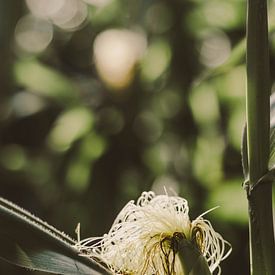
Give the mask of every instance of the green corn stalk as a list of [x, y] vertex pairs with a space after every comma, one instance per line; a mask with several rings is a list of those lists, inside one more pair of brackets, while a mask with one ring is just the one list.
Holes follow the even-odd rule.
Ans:
[[275, 251], [272, 215], [272, 181], [264, 177], [268, 172], [270, 128], [270, 98], [269, 67], [268, 36], [267, 5], [267, 0], [248, 0], [247, 13], [247, 92], [246, 96], [247, 100], [246, 104], [247, 116], [247, 144], [244, 144], [248, 152], [243, 152], [243, 157], [247, 159], [248, 168], [246, 178], [246, 187], [248, 198], [249, 207], [250, 251], [250, 260], [251, 274], [255, 275], [270, 274], [275, 274]]

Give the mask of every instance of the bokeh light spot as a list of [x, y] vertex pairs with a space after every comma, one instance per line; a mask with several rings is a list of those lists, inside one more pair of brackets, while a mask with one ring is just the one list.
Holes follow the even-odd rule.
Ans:
[[224, 140], [220, 136], [212, 137], [202, 137], [198, 138], [193, 162], [194, 168], [194, 173], [197, 177], [205, 186], [205, 187], [210, 189], [215, 187], [221, 182], [223, 175], [222, 163], [222, 159], [224, 148]]
[[146, 47], [146, 40], [143, 34], [127, 30], [110, 29], [99, 34], [96, 38], [94, 44], [94, 54], [95, 64], [100, 77], [108, 87], [119, 90], [123, 89], [130, 85], [134, 76], [135, 66], [143, 54]]
[[218, 100], [215, 92], [211, 86], [206, 84], [204, 84], [192, 90], [192, 92], [189, 99], [193, 115], [197, 123], [203, 128], [207, 126], [217, 122], [219, 118], [219, 109]]
[[31, 115], [42, 110], [46, 105], [45, 101], [40, 97], [32, 93], [22, 91], [14, 95], [11, 102], [12, 108], [16, 115], [20, 117]]
[[64, 30], [71, 31], [75, 30], [81, 27], [87, 17], [88, 13], [87, 5], [83, 2], [78, 0], [65, 0], [63, 6], [55, 13], [51, 16], [51, 21], [52, 19], [53, 23], [59, 27]]
[[143, 79], [148, 82], [151, 82], [155, 80], [161, 76], [167, 69], [170, 64], [171, 56], [171, 51], [170, 47], [166, 41], [162, 40], [158, 40], [151, 43], [148, 48], [146, 54], [143, 59], [142, 61], [141, 68], [141, 74]]
[[44, 18], [48, 18], [50, 17], [59, 11], [63, 6], [66, 0], [26, 0], [26, 3], [28, 7], [33, 14], [38, 17]]
[[17, 23], [15, 30], [15, 40], [20, 49], [26, 52], [31, 53], [39, 53], [46, 49], [50, 43], [53, 37], [53, 26], [49, 21], [42, 19], [37, 18], [31, 15], [26, 15], [20, 19]]
[[230, 25], [234, 25], [234, 24], [238, 19], [238, 15], [237, 10], [234, 6], [234, 1], [222, 1], [219, 0], [215, 1], [211, 1], [205, 2], [203, 12], [204, 10], [204, 15], [206, 20], [209, 24], [210, 25], [218, 27], [224, 27]]
[[201, 57], [200, 58], [202, 63], [206, 66], [211, 68], [216, 67], [220, 65], [226, 61], [230, 55], [231, 51], [231, 46], [229, 38], [221, 31], [213, 31], [206, 33], [203, 39], [200, 52]]
[[88, 161], [92, 161], [98, 159], [105, 151], [107, 147], [107, 144], [104, 138], [104, 137], [98, 135], [94, 133], [90, 133], [84, 137], [81, 144], [80, 153], [82, 158], [87, 160]]
[[83, 162], [79, 160], [76, 160], [70, 164], [68, 171], [67, 169], [66, 182], [68, 186], [68, 187], [74, 191], [78, 192], [82, 192], [85, 191], [88, 186], [89, 182], [90, 172], [90, 164], [87, 162]]
[[49, 138], [49, 144], [51, 148], [57, 151], [63, 151], [68, 149], [74, 141], [81, 137], [85, 134], [89, 132], [93, 125], [93, 121], [94, 121], [92, 113], [88, 110], [84, 108], [79, 107], [79, 108], [72, 109], [61, 114], [57, 120], [55, 126], [50, 133]]
[[23, 148], [20, 146], [16, 144], [13, 144], [5, 146], [0, 150], [0, 162], [3, 167], [9, 170], [14, 170], [12, 171], [21, 170], [26, 165], [27, 161], [27, 157], [25, 152]]

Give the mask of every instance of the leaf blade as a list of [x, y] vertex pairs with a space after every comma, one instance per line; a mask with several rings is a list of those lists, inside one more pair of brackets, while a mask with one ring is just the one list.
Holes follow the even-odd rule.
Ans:
[[19, 266], [34, 270], [46, 271], [55, 274], [63, 274], [74, 275], [72, 274], [92, 275], [107, 274], [106, 270], [95, 262], [85, 257], [79, 255], [78, 251], [73, 247], [75, 241], [58, 230], [32, 215], [28, 212], [0, 197], [0, 258]]

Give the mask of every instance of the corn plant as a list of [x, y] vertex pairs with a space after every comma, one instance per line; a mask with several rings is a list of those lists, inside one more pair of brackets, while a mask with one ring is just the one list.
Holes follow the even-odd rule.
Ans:
[[[161, 195], [157, 196], [152, 192], [144, 192], [135, 204], [132, 200], [127, 204], [119, 214], [109, 232], [102, 237], [91, 238], [80, 240], [80, 236], [75, 240], [31, 214], [27, 211], [0, 197], [0, 258], [19, 266], [33, 270], [38, 270], [56, 274], [185, 274], [202, 275], [221, 273], [219, 263], [231, 253], [231, 246], [213, 228], [210, 222], [204, 218], [208, 211], [191, 221], [188, 214], [189, 208], [186, 200], [176, 196]], [[243, 186], [247, 194], [249, 209], [250, 270], [252, 275], [275, 274], [275, 250], [272, 205], [272, 184], [274, 180], [275, 152], [275, 98], [270, 99], [268, 37], [267, 0], [248, 0], [247, 11], [247, 41], [246, 45], [247, 65], [247, 89], [246, 98], [247, 122], [243, 135], [242, 157], [245, 180]], [[222, 73], [235, 64], [242, 58], [243, 50], [243, 42], [233, 53], [229, 63], [205, 75], [201, 79]]]
[[275, 252], [272, 209], [272, 178], [271, 174], [273, 163], [269, 162], [270, 150], [273, 155], [274, 146], [273, 135], [271, 141], [271, 151], [270, 148], [270, 94], [269, 71], [268, 33], [267, 4], [266, 0], [248, 0], [247, 25], [247, 91], [246, 96], [247, 124], [247, 128], [244, 135], [243, 148], [243, 162], [245, 178], [244, 186], [247, 192], [249, 207], [250, 250], [251, 274], [275, 274], [275, 266], [274, 262]]

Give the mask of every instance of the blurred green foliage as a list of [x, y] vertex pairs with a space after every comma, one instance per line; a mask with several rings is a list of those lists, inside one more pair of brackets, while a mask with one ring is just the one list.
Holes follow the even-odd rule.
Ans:
[[[157, 192], [164, 192], [164, 186], [177, 192], [189, 201], [192, 217], [198, 215], [208, 209], [220, 205], [218, 209], [209, 214], [214, 226], [233, 245], [233, 253], [222, 265], [223, 274], [248, 274], [248, 240], [246, 200], [242, 186], [242, 173], [240, 153], [242, 128], [244, 124], [245, 104], [244, 30], [246, 2], [242, 0], [212, 0], [208, 1], [192, 0], [131, 0], [73, 0], [43, 1], [27, 0], [0, 3], [0, 78], [1, 82], [0, 119], [0, 195], [18, 204], [73, 236], [77, 223], [81, 222], [81, 237], [100, 235], [107, 231], [120, 208], [129, 200], [137, 198], [142, 191], [151, 189]], [[0, 274], [27, 274], [31, 273], [0, 262]], [[272, 35], [271, 40], [271, 77], [274, 82], [274, 39]], [[275, 1], [270, 1], [272, 18]]]

